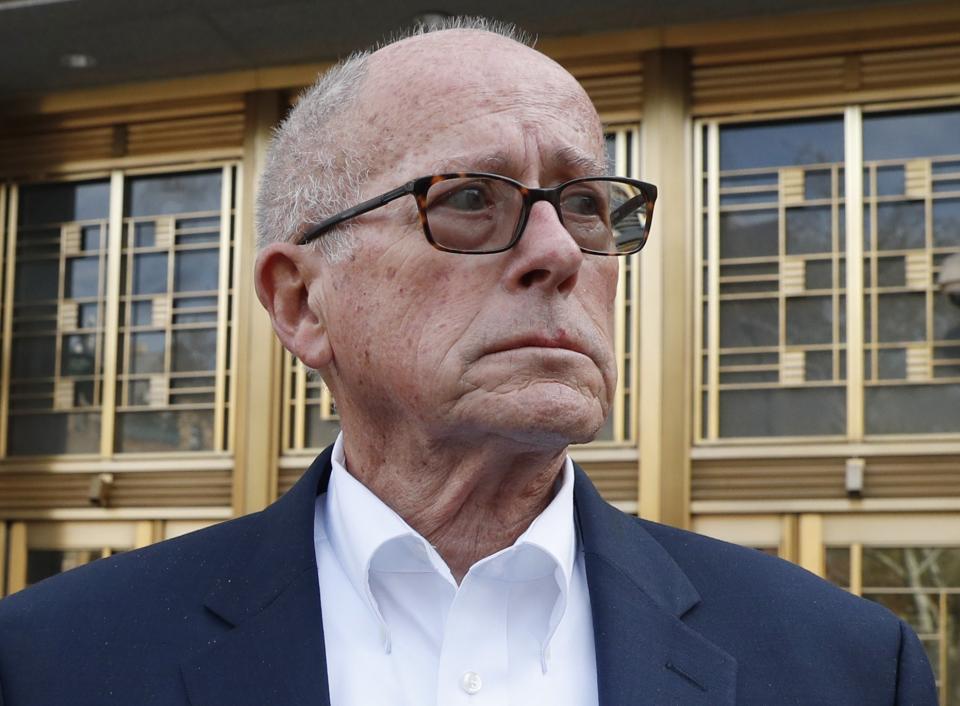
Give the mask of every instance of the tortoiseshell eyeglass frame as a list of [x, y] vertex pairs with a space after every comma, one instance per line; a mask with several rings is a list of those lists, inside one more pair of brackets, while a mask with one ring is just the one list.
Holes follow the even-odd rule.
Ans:
[[[580, 247], [582, 251], [589, 254], [618, 256], [632, 254], [641, 250], [648, 238], [657, 194], [657, 186], [634, 179], [611, 176], [583, 177], [567, 181], [553, 187], [543, 188], [528, 187], [517, 181], [502, 175], [479, 172], [458, 172], [420, 177], [382, 194], [343, 211], [312, 226], [299, 238], [298, 244], [303, 245], [311, 243], [341, 223], [381, 207], [406, 195], [414, 195], [417, 204], [420, 222], [426, 239], [434, 248], [446, 252], [461, 254], [493, 254], [508, 250], [518, 242], [525, 228], [532, 205], [540, 201], [546, 201], [552, 205], [562, 223], [560, 195], [565, 188], [578, 183], [594, 181], [603, 181], [627, 184], [637, 190], [644, 200], [645, 224], [643, 235], [636, 247], [624, 252], [601, 251]], [[430, 232], [427, 214], [427, 191], [434, 185], [443, 181], [462, 178], [482, 178], [496, 180], [510, 184], [518, 190], [522, 197], [522, 207], [518, 222], [510, 241], [505, 246], [487, 250], [462, 250], [449, 247], [437, 242]], [[626, 203], [633, 204], [634, 198]]]

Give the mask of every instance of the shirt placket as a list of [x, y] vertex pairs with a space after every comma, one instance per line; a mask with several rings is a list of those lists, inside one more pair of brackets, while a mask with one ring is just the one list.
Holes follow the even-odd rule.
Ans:
[[507, 637], [508, 592], [503, 582], [468, 574], [461, 584], [449, 612], [439, 663], [436, 703], [440, 706], [460, 704], [464, 706], [497, 706], [509, 703], [509, 655]]

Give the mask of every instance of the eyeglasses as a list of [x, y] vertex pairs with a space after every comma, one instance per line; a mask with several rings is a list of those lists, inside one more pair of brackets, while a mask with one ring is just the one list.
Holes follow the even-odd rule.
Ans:
[[605, 176], [577, 178], [549, 188], [528, 187], [508, 177], [486, 173], [453, 173], [421, 177], [324, 220], [311, 227], [299, 240], [300, 245], [310, 243], [343, 222], [381, 207], [406, 195], [415, 197], [424, 234], [431, 245], [442, 251], [465, 254], [492, 254], [510, 249], [519, 241], [533, 205], [542, 200], [553, 206], [560, 221], [583, 252], [600, 255], [629, 255], [640, 250], [648, 239], [657, 189], [654, 185], [631, 179]]

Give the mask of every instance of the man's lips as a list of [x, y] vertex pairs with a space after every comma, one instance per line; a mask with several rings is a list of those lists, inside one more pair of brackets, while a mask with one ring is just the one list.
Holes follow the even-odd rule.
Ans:
[[538, 334], [528, 334], [510, 338], [497, 343], [488, 349], [485, 353], [490, 354], [526, 348], [539, 348], [567, 350], [591, 357], [586, 347], [572, 337], [561, 334], [553, 336]]

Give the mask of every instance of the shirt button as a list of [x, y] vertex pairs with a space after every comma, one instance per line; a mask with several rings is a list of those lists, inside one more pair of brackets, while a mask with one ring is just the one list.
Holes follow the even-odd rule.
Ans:
[[461, 679], [461, 687], [466, 693], [472, 695], [478, 693], [482, 687], [482, 681], [480, 675], [475, 672], [469, 671], [464, 673]]

